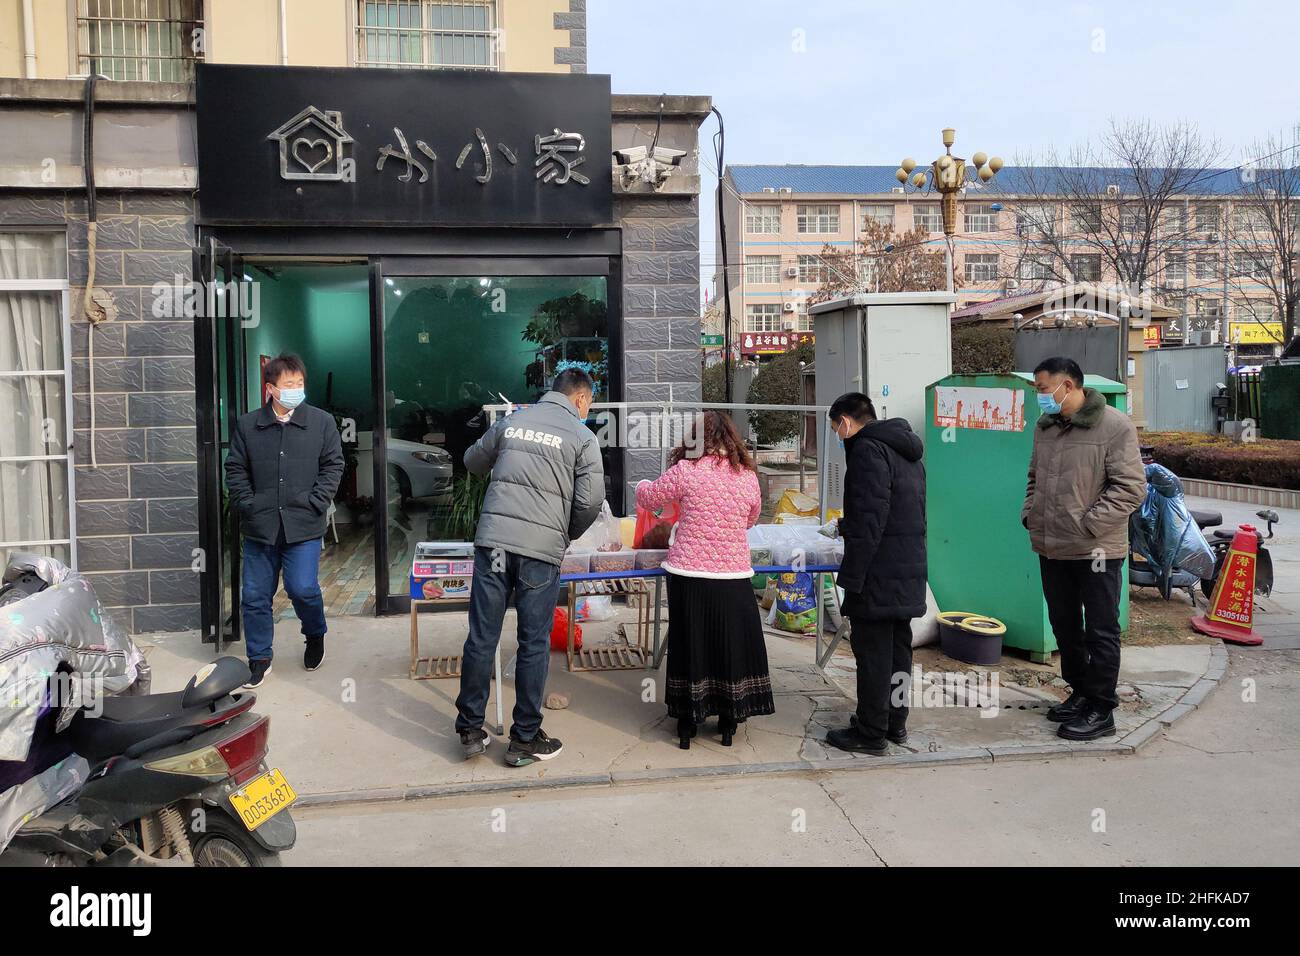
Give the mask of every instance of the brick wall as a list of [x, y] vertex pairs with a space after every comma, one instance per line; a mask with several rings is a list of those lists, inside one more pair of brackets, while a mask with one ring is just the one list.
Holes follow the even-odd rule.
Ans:
[[135, 632], [199, 627], [198, 576], [191, 570], [192, 552], [198, 545], [197, 523], [193, 320], [158, 318], [153, 313], [153, 283], [190, 279], [195, 206], [189, 195], [99, 193], [95, 286], [113, 293], [118, 317], [94, 331], [94, 370], [98, 468], [90, 467], [90, 388], [89, 331], [80, 306], [88, 265], [85, 195], [0, 196], [0, 221], [8, 226], [67, 223], [73, 377], [76, 530], [79, 568], [89, 575], [97, 593], [124, 626]]
[[562, 65], [569, 65], [569, 73], [587, 73], [587, 37], [586, 0], [569, 0], [569, 11], [554, 13], [554, 27], [558, 30], [569, 30], [569, 46], [554, 49], [554, 63]]

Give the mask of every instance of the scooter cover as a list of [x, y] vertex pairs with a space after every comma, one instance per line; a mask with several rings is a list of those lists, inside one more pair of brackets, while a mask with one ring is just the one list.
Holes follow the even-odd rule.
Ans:
[[144, 656], [121, 627], [108, 615], [87, 579], [53, 558], [43, 558], [36, 570], [51, 587], [0, 609], [0, 716], [0, 760], [26, 760], [38, 717], [46, 703], [50, 677], [60, 668], [72, 671], [67, 685], [73, 698], [55, 705], [92, 704], [98, 695], [149, 693], [150, 671]]
[[1142, 506], [1130, 516], [1130, 536], [1132, 549], [1140, 554], [1165, 578], [1175, 569], [1185, 570], [1205, 579], [1214, 577], [1214, 555], [1200, 530], [1186, 507], [1181, 482], [1170, 470], [1156, 463], [1146, 464], [1147, 493]]

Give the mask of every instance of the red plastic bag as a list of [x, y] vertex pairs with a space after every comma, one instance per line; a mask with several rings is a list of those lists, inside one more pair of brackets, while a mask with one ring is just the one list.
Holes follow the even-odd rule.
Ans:
[[[567, 637], [568, 617], [566, 609], [557, 607], [554, 611], [551, 635], [551, 650], [556, 651], [567, 651]], [[574, 649], [579, 650], [582, 646], [582, 633], [581, 624], [574, 624]]]
[[657, 510], [650, 510], [638, 505], [637, 509], [633, 543], [633, 548], [667, 549], [672, 529], [680, 517], [680, 505], [676, 502], [672, 502]]

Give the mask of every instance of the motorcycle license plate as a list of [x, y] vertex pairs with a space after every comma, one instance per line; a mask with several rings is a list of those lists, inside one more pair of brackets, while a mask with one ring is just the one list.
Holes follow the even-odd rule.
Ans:
[[296, 794], [279, 769], [273, 769], [244, 785], [241, 790], [230, 795], [229, 800], [248, 830], [255, 830], [273, 816], [286, 808], [296, 800]]

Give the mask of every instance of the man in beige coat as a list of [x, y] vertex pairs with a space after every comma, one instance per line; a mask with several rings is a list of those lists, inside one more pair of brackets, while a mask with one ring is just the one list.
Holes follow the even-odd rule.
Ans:
[[1119, 609], [1122, 566], [1128, 554], [1128, 519], [1144, 499], [1146, 484], [1136, 431], [1128, 415], [1108, 406], [1102, 394], [1086, 387], [1078, 362], [1064, 356], [1042, 361], [1033, 372], [1041, 413], [1037, 420], [1022, 519], [1040, 561], [1041, 579], [1050, 622], [1061, 654], [1062, 676], [1071, 688], [1070, 698], [1046, 712], [1049, 719], [1061, 724], [1057, 734], [1067, 739], [1086, 740], [1113, 735], [1120, 657]]

